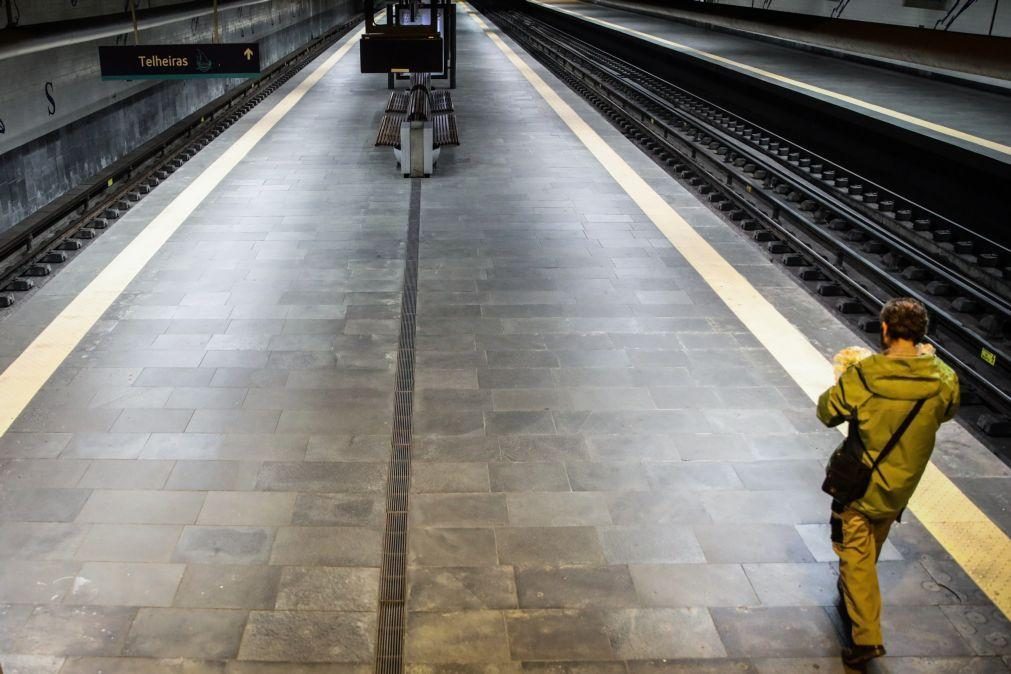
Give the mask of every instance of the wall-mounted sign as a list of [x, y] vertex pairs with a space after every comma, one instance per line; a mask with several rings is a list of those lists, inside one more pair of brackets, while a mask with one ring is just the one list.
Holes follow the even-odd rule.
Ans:
[[253, 43], [199, 44], [116, 46], [99, 46], [99, 52], [102, 80], [165, 79], [214, 78], [253, 77], [260, 73], [258, 44]]

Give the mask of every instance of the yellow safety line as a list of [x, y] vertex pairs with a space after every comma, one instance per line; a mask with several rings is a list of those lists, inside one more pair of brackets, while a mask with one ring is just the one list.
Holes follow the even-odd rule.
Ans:
[[359, 31], [262, 117], [172, 201], [101, 271], [0, 375], [0, 437], [4, 434], [48, 379], [114, 301], [169, 238], [221, 181], [252, 149], [352, 48], [363, 31]]
[[[469, 15], [663, 234], [813, 401], [833, 382], [832, 364], [812, 345], [808, 339], [707, 242], [584, 120], [469, 7], [464, 5]], [[934, 465], [930, 463], [910, 507], [920, 521], [1006, 616], [1011, 614], [1011, 540], [995, 525]]]
[[693, 55], [754, 74], [780, 83], [843, 102], [944, 135], [981, 146], [1002, 154], [1011, 155], [1011, 146], [1007, 145], [935, 123], [850, 96], [781, 75], [673, 41], [557, 6], [538, 0], [527, 0], [528, 2], [593, 23], [626, 33], [673, 49], [680, 52]]

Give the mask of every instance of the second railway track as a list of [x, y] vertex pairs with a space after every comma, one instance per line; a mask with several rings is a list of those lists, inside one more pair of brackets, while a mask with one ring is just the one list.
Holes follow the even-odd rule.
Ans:
[[1006, 417], [1011, 410], [1011, 250], [776, 134], [539, 19], [516, 10], [483, 7], [490, 19], [593, 105], [670, 172], [688, 184], [855, 325], [868, 332], [877, 332], [876, 312], [889, 296], [913, 296], [923, 301], [933, 316], [930, 338], [941, 356], [957, 370], [966, 387], [969, 401], [980, 400], [991, 410], [976, 417], [979, 428], [995, 436], [1009, 433]]

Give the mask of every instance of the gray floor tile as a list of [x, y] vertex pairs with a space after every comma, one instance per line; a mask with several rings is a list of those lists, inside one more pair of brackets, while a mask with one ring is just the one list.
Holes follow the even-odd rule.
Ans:
[[0, 524], [0, 558], [34, 560], [68, 560], [73, 558], [75, 552], [86, 538], [87, 527], [82, 525], [58, 523], [9, 522]]
[[512, 658], [516, 660], [610, 660], [615, 658], [605, 620], [596, 611], [560, 610], [526, 610], [506, 612], [506, 621]]
[[80, 488], [103, 489], [146, 489], [155, 490], [163, 488], [175, 464], [170, 461], [149, 461], [97, 460], [92, 462], [78, 484]]
[[58, 603], [71, 588], [80, 564], [67, 561], [37, 561], [5, 560], [0, 566], [0, 602], [5, 603], [30, 604], [43, 604]]
[[686, 525], [672, 525], [668, 524], [649, 527], [610, 527], [600, 529], [600, 536], [605, 556], [610, 563], [700, 563], [706, 559], [691, 527]]
[[286, 567], [282, 573], [275, 606], [279, 610], [308, 611], [373, 611], [378, 593], [379, 573], [376, 568], [330, 567]]
[[310, 437], [306, 456], [306, 460], [311, 462], [320, 461], [345, 462], [359, 461], [368, 462], [385, 462], [390, 454], [390, 438], [388, 434], [380, 435], [314, 435]]
[[887, 649], [890, 655], [922, 657], [937, 656], [967, 656], [973, 654], [973, 649], [939, 607], [888, 606], [882, 613], [882, 630], [885, 636]]
[[89, 469], [89, 462], [85, 461], [42, 459], [14, 459], [0, 462], [0, 480], [4, 484], [14, 488], [48, 487], [53, 488], [71, 488], [77, 486], [82, 476]]
[[317, 662], [326, 663], [368, 663], [374, 652], [375, 616], [369, 613], [340, 612], [252, 611], [249, 617], [238, 656], [240, 660], [297, 663]]
[[381, 533], [372, 528], [336, 527], [282, 527], [278, 528], [270, 558], [270, 564], [314, 566], [378, 566], [381, 548]]
[[587, 491], [594, 492], [613, 491], [617, 492], [642, 491], [647, 491], [649, 487], [643, 466], [637, 463], [593, 462], [568, 462], [565, 467], [573, 491]]
[[508, 494], [507, 503], [510, 525], [519, 527], [584, 526], [606, 525], [612, 523], [606, 501], [600, 494], [585, 492], [572, 493], [564, 492], [555, 493], [524, 493]]
[[706, 658], [723, 657], [727, 654], [709, 612], [703, 608], [638, 609], [608, 610], [603, 612], [606, 631], [610, 638], [616, 657], [627, 660], [671, 658]]
[[124, 409], [110, 430], [114, 433], [165, 433], [180, 432], [186, 429], [192, 415], [193, 410], [139, 409]]
[[260, 471], [257, 482], [257, 488], [263, 490], [294, 492], [378, 493], [383, 489], [386, 468], [385, 463], [341, 462], [269, 462], [264, 464]]
[[234, 492], [209, 492], [196, 522], [203, 525], [264, 526], [281, 526], [291, 524], [295, 506], [296, 494], [292, 493]]
[[274, 609], [282, 569], [278, 567], [247, 565], [205, 565], [188, 564], [174, 600], [174, 606], [182, 608], [247, 609]]
[[519, 606], [524, 609], [551, 608], [629, 608], [637, 606], [637, 598], [628, 567], [622, 566], [574, 566], [522, 568], [516, 570], [516, 584], [519, 595]]
[[829, 564], [745, 564], [744, 569], [763, 605], [770, 606], [832, 606], [838, 600], [838, 592], [836, 587], [838, 576], [834, 567]]
[[62, 454], [61, 458], [81, 458], [119, 460], [135, 459], [139, 457], [149, 437], [149, 433], [116, 433], [104, 434], [78, 433], [73, 435]]
[[[633, 661], [627, 663], [629, 670], [633, 674], [756, 674], [760, 671], [749, 660], [725, 658], [721, 659], [704, 659], [661, 660]], [[785, 674], [790, 670], [782, 669], [776, 669], [777, 674]], [[833, 670], [829, 669], [830, 674], [840, 674]], [[774, 661], [778, 664], [783, 661]]]
[[473, 566], [478, 567], [494, 566], [499, 563], [494, 529], [488, 528], [419, 528], [413, 528], [409, 539], [410, 551], [410, 563], [418, 566], [435, 567]]
[[71, 440], [72, 435], [68, 433], [25, 433], [9, 432], [0, 438], [0, 457], [7, 458], [54, 458], [58, 456]]
[[87, 489], [23, 488], [25, 489], [0, 489], [0, 521], [39, 522], [69, 522], [74, 520], [82, 510], [87, 508], [86, 503], [93, 494]]
[[189, 433], [273, 433], [276, 427], [281, 413], [276, 411], [220, 409], [197, 409], [186, 419], [188, 423], [179, 428], [169, 429], [168, 432], [184, 430]]
[[794, 528], [788, 525], [746, 524], [741, 525], [721, 523], [695, 527], [695, 533], [705, 555], [706, 560], [712, 563], [742, 563], [813, 562], [814, 560]]
[[464, 527], [505, 525], [508, 521], [505, 494], [419, 494], [412, 499], [411, 516], [411, 524], [423, 527]]
[[14, 652], [18, 653], [69, 656], [112, 656], [120, 654], [124, 647], [131, 624], [137, 612], [136, 608], [120, 607], [98, 607], [44, 606], [35, 609], [14, 642]]
[[489, 471], [487, 466], [479, 463], [416, 462], [412, 465], [411, 488], [414, 493], [467, 493], [486, 492], [490, 491]]
[[187, 490], [200, 491], [240, 491], [253, 489], [260, 467], [260, 463], [248, 461], [176, 461], [165, 486], [166, 489], [181, 491]]
[[296, 526], [322, 526], [379, 527], [383, 521], [385, 514], [384, 502], [380, 496], [331, 494], [297, 494], [292, 521]]
[[613, 524], [626, 526], [639, 525], [652, 526], [650, 525], [677, 523], [704, 526], [710, 519], [708, 514], [693, 492], [674, 493], [670, 492], [626, 492], [605, 495], [605, 502]]
[[495, 531], [500, 563], [504, 564], [523, 565], [588, 564], [603, 564], [604, 558], [597, 531], [590, 527], [527, 527], [523, 528], [500, 528]]
[[837, 655], [840, 647], [834, 627], [822, 608], [811, 607], [807, 608], [714, 608], [710, 611], [729, 656], [762, 657], [787, 657], [832, 656]]
[[510, 662], [509, 642], [502, 614], [497, 611], [466, 611], [449, 613], [409, 613], [407, 617], [407, 638], [405, 646], [405, 657], [409, 662], [430, 663], [487, 663]]
[[27, 621], [33, 610], [33, 606], [23, 605], [0, 604], [0, 649], [7, 653], [13, 653], [13, 640], [18, 634], [21, 628]]
[[491, 490], [495, 492], [521, 492], [542, 491], [549, 492], [570, 491], [569, 481], [567, 477], [565, 467], [561, 464], [553, 463], [511, 462], [509, 463], [492, 463], [488, 464], [491, 482]]
[[265, 564], [269, 560], [274, 539], [274, 529], [261, 527], [219, 526], [188, 526], [183, 531], [172, 558], [176, 562], [191, 564]]
[[471, 611], [489, 609], [508, 609], [517, 607], [517, 588], [512, 567], [506, 566], [468, 567], [413, 568], [408, 571], [408, 603], [414, 611], [435, 612]]
[[825, 523], [831, 500], [819, 491], [780, 490], [755, 492], [744, 491], [720, 490], [699, 493], [699, 498], [714, 521], [730, 523], [745, 522], [775, 524], [798, 524]]
[[64, 599], [64, 603], [75, 605], [110, 606], [171, 606], [184, 571], [184, 565], [169, 564], [103, 562], [89, 562], [82, 565], [74, 582], [74, 586]]
[[919, 561], [880, 561], [877, 570], [883, 599], [887, 604], [904, 605], [932, 605], [960, 603], [961, 599], [957, 593], [938, 584]]
[[204, 493], [161, 491], [122, 491], [94, 490], [76, 520], [80, 522], [136, 524], [189, 524], [195, 522], [205, 498]]
[[629, 569], [637, 592], [644, 605], [658, 607], [690, 607], [694, 606], [719, 607], [756, 606], [760, 601], [740, 564], [710, 564], [666, 564], [630, 565]]
[[977, 655], [1011, 655], [1011, 624], [998, 608], [987, 605], [959, 606], [944, 606], [940, 609]]
[[646, 468], [651, 486], [657, 491], [677, 491], [729, 490], [741, 488], [743, 485], [731, 465], [722, 463], [698, 462], [694, 463], [661, 463], [647, 464]]
[[211, 659], [234, 658], [238, 652], [247, 616], [246, 611], [217, 609], [141, 608], [132, 626], [124, 650], [124, 654], [143, 657]]
[[579, 435], [547, 435], [545, 436], [499, 436], [498, 441], [499, 454], [502, 461], [526, 462], [560, 462], [568, 460], [579, 461], [588, 459], [587, 444], [585, 439]]
[[133, 524], [94, 524], [89, 526], [79, 546], [75, 548], [75, 558], [80, 560], [102, 562], [169, 562], [184, 527], [176, 525]]

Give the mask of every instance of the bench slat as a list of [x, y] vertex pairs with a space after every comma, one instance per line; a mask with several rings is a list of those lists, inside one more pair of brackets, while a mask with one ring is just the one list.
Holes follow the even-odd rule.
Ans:
[[453, 112], [454, 109], [450, 92], [447, 90], [440, 89], [431, 91], [432, 107], [433, 113]]
[[441, 113], [433, 116], [433, 143], [436, 147], [440, 147], [450, 145], [460, 145], [459, 133], [454, 113]]
[[400, 127], [405, 118], [404, 114], [390, 113], [383, 116], [378, 134], [375, 142], [375, 146], [380, 147], [380, 146], [399, 147], [400, 143]]
[[385, 112], [390, 113], [406, 113], [409, 99], [409, 96], [407, 92], [397, 91], [392, 92], [387, 106]]

